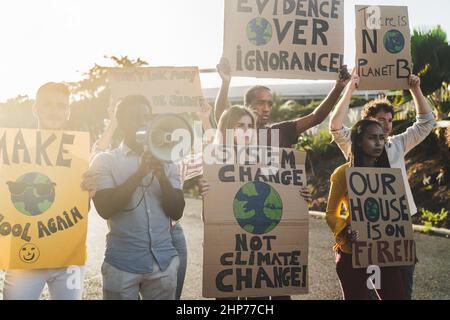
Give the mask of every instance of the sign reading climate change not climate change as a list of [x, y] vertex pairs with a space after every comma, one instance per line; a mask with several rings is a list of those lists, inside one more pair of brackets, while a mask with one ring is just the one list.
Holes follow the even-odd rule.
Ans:
[[272, 78], [312, 79], [337, 80], [339, 68], [343, 64], [344, 42], [344, 0], [225, 0], [224, 48], [224, 56], [230, 61], [233, 75]]
[[413, 232], [410, 212], [402, 175], [401, 169], [379, 168], [348, 168], [346, 173], [351, 221], [351, 228], [359, 233], [359, 239], [352, 244], [353, 268], [365, 268], [371, 265], [388, 266], [412, 265], [415, 261], [415, 244], [413, 240]]
[[0, 203], [0, 269], [31, 269], [56, 268], [74, 265], [84, 265], [86, 260], [86, 241], [88, 202], [88, 194], [80, 189], [82, 174], [88, 169], [89, 149], [89, 137], [88, 133], [53, 131], [45, 131], [25, 129], [0, 129], [0, 193], [2, 201]]
[[280, 164], [275, 171], [271, 171], [262, 163], [255, 162], [243, 164], [209, 164], [204, 166], [204, 177], [212, 187], [204, 200], [204, 234], [203, 297], [221, 297], [283, 295], [308, 293], [308, 211], [306, 202], [299, 196], [299, 187], [306, 185], [305, 167], [304, 163], [306, 154], [288, 149], [279, 149], [280, 154], [275, 155]]
[[359, 88], [365, 90], [408, 89], [408, 79], [411, 73], [412, 65], [408, 8], [400, 6], [356, 6], [356, 64], [358, 73], [361, 78]]

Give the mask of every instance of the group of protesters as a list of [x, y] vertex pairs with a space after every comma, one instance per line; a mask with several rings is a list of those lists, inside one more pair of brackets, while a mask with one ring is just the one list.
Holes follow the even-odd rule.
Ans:
[[[103, 134], [92, 147], [89, 170], [84, 174], [81, 188], [88, 192], [96, 211], [108, 224], [105, 255], [101, 270], [103, 281], [103, 298], [108, 300], [137, 299], [151, 300], [160, 299], [180, 299], [186, 274], [188, 254], [185, 235], [180, 220], [185, 209], [181, 164], [158, 160], [138, 139], [136, 132], [145, 127], [154, 116], [150, 102], [143, 96], [131, 94], [110, 106], [110, 120]], [[228, 144], [251, 144], [276, 143], [279, 148], [291, 148], [305, 132], [325, 121], [331, 112], [329, 130], [348, 162], [335, 170], [330, 179], [331, 183], [325, 219], [335, 238], [334, 252], [336, 259], [336, 270], [344, 299], [412, 299], [414, 265], [401, 267], [381, 267], [381, 289], [368, 287], [366, 271], [352, 267], [352, 243], [358, 240], [359, 235], [350, 225], [345, 170], [350, 167], [377, 167], [401, 169], [411, 215], [417, 212], [406, 172], [405, 155], [428, 136], [435, 125], [434, 115], [421, 90], [419, 77], [412, 75], [408, 79], [417, 114], [417, 121], [401, 135], [391, 135], [395, 107], [386, 99], [372, 100], [363, 107], [361, 119], [350, 128], [344, 126], [343, 121], [349, 107], [352, 95], [358, 90], [359, 77], [354, 71], [351, 75], [344, 65], [339, 71], [339, 76], [330, 92], [315, 110], [306, 116], [274, 124], [270, 118], [274, 102], [272, 89], [264, 86], [253, 86], [245, 93], [243, 105], [229, 105], [228, 92], [232, 78], [229, 61], [223, 57], [216, 67], [222, 82], [214, 107], [205, 103], [197, 110], [205, 131], [217, 126], [216, 135], [211, 143], [221, 145], [228, 129], [233, 131], [233, 139]], [[39, 299], [45, 286], [48, 286], [51, 299], [82, 299], [83, 286], [68, 288], [67, 281], [70, 274], [67, 266], [53, 269], [6, 270], [4, 282], [3, 298], [7, 300], [26, 299]], [[70, 114], [68, 87], [62, 83], [46, 83], [37, 91], [33, 112], [37, 119], [38, 130], [66, 130]], [[207, 198], [210, 187], [206, 180], [200, 177], [198, 185], [202, 196]], [[308, 202], [313, 199], [308, 187], [300, 187], [297, 194]], [[267, 130], [270, 142], [258, 141], [258, 130]], [[113, 138], [116, 131], [120, 131], [122, 140], [118, 146], [114, 147]], [[85, 272], [84, 266], [78, 266], [83, 281]], [[342, 204], [346, 209], [345, 219], [341, 215]], [[271, 299], [291, 299], [288, 295]]]

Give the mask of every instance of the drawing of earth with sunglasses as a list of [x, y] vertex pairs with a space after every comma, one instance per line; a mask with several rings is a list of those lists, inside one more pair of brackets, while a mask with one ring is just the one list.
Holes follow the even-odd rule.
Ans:
[[55, 189], [56, 183], [52, 182], [46, 175], [36, 172], [31, 172], [20, 176], [15, 182], [11, 181], [7, 182], [8, 187], [11, 195], [11, 200], [17, 210], [27, 216], [37, 216], [47, 211], [53, 204], [55, 197]]

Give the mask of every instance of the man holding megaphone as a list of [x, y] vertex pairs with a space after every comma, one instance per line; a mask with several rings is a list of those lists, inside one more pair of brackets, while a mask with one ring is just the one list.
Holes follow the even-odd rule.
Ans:
[[126, 96], [118, 105], [116, 113], [118, 128], [122, 131], [124, 139], [118, 148], [96, 155], [92, 162], [90, 171], [94, 172], [96, 176], [97, 191], [93, 199], [97, 211], [104, 219], [108, 220], [109, 232], [107, 236], [105, 259], [102, 266], [104, 299], [174, 299], [177, 281], [177, 272], [179, 265], [179, 258], [173, 245], [170, 230], [171, 220], [180, 220], [185, 204], [177, 164], [160, 160], [149, 151], [146, 143], [140, 142], [136, 134], [149, 123], [151, 116], [151, 105], [144, 96]]

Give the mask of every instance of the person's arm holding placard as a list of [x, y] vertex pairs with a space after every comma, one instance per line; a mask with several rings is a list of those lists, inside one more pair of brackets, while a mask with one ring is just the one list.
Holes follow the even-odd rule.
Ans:
[[300, 118], [293, 120], [296, 124], [296, 130], [297, 136], [319, 124], [323, 122], [327, 117], [335, 105], [339, 98], [342, 92], [351, 78], [350, 74], [348, 72], [347, 67], [345, 65], [340, 68], [339, 73], [339, 77], [335, 84], [333, 88], [327, 96], [317, 108], [310, 114]]
[[345, 90], [343, 95], [339, 101], [331, 115], [329, 127], [329, 130], [333, 137], [333, 139], [337, 144], [343, 153], [347, 160], [351, 150], [350, 129], [343, 125], [344, 118], [347, 113], [351, 98], [354, 93], [358, 88], [359, 83], [360, 79], [357, 73], [353, 71], [352, 77]]
[[213, 129], [211, 123], [211, 116], [212, 106], [204, 99], [199, 107], [197, 112], [196, 113], [198, 117], [202, 123], [203, 132], [207, 132], [208, 130]]
[[350, 226], [342, 216], [341, 218], [341, 210], [347, 193], [347, 189], [345, 177], [345, 167], [339, 167], [332, 175], [330, 179], [331, 185], [327, 204], [326, 215], [326, 221], [335, 236], [336, 245], [341, 249], [350, 241], [351, 242], [355, 241], [358, 237], [358, 233], [351, 230]]
[[224, 111], [230, 107], [229, 99], [228, 98], [228, 94], [232, 76], [231, 75], [231, 68], [228, 58], [222, 57], [219, 63], [216, 67], [222, 81], [217, 98], [216, 98], [214, 110], [214, 116], [217, 124], [220, 118]]
[[420, 85], [421, 85], [420, 78], [415, 75], [410, 75], [409, 82], [410, 92], [413, 98], [417, 115], [416, 122], [403, 133], [392, 137], [391, 140], [392, 143], [400, 143], [405, 153], [407, 153], [425, 139], [430, 133], [436, 124], [433, 112], [426, 98], [423, 94]]
[[303, 198], [309, 205], [312, 201], [312, 196], [311, 192], [307, 186], [302, 186], [300, 189], [299, 193], [302, 199]]

